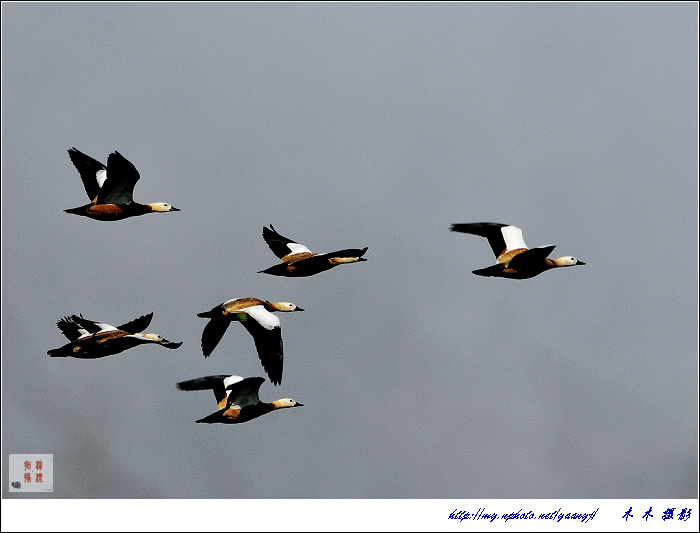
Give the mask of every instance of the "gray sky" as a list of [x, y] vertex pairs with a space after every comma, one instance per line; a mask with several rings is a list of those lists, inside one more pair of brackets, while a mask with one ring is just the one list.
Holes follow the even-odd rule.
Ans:
[[[696, 498], [698, 463], [698, 9], [696, 3], [491, 4], [2, 4], [2, 428], [4, 472], [10, 453], [53, 453], [55, 498]], [[201, 313], [228, 299], [246, 296], [295, 302], [306, 312], [280, 315], [286, 357], [282, 385], [262, 384], [262, 401], [291, 396], [306, 405], [236, 426], [194, 424], [216, 408], [212, 393], [176, 391], [175, 382], [212, 374], [264, 375], [249, 333], [234, 323], [209, 359], [200, 353]], [[72, 146], [103, 162], [118, 149], [142, 174], [134, 195], [137, 202], [167, 201], [182, 210], [105, 223], [63, 213], [88, 201], [66, 150]], [[175, 352], [149, 345], [94, 361], [47, 358], [46, 351], [65, 343], [54, 322], [73, 313], [116, 325], [153, 311], [152, 331], [184, 344]], [[552, 256], [574, 255], [587, 266], [553, 271], [527, 281], [476, 277], [470, 272], [495, 262], [486, 239], [448, 231], [453, 222], [497, 221], [520, 226], [528, 246], [557, 244]], [[261, 237], [262, 226], [272, 223], [278, 231], [318, 252], [368, 246], [367, 262], [339, 267], [311, 278], [287, 279], [255, 273], [278, 262]], [[3, 497], [13, 497], [3, 476]]]

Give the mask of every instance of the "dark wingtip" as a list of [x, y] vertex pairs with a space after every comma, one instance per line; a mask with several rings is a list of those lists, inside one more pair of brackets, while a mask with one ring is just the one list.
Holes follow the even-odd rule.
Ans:
[[468, 226], [472, 223], [454, 223], [450, 226], [449, 230], [455, 232], [470, 233]]
[[166, 341], [162, 343], [163, 346], [170, 349], [176, 349], [180, 347], [183, 343], [184, 342], [176, 342]]
[[207, 348], [205, 348], [204, 343], [203, 341], [201, 345], [203, 356], [206, 358], [207, 358], [210, 356], [213, 351], [215, 347]]

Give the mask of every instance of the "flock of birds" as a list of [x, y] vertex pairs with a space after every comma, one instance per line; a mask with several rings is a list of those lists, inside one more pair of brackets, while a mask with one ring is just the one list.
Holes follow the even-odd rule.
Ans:
[[[91, 203], [64, 212], [105, 221], [114, 221], [155, 212], [180, 211], [170, 204], [163, 202], [140, 204], [133, 201], [133, 189], [140, 176], [135, 166], [116, 151], [109, 155], [106, 166], [72, 147], [67, 153], [80, 175]], [[251, 335], [264, 370], [274, 385], [281, 384], [283, 367], [283, 348], [280, 319], [272, 313], [304, 310], [291, 302], [271, 302], [249, 297], [232, 299], [196, 316], [209, 319], [202, 333], [201, 345], [204, 358], [212, 354], [231, 322], [240, 322]], [[157, 334], [143, 332], [151, 323], [153, 312], [116, 327], [86, 319], [81, 315], [66, 316], [56, 323], [69, 342], [60, 348], [48, 351], [49, 357], [69, 357], [92, 359], [113, 355], [142, 344], [157, 344], [169, 349], [178, 349], [182, 343], [169, 341]], [[473, 271], [475, 275], [522, 279], [531, 278], [553, 268], [586, 264], [571, 256], [547, 259], [555, 245], [528, 248], [523, 239], [521, 229], [512, 225], [482, 222], [453, 224], [450, 229], [487, 238], [496, 258], [496, 265]], [[217, 405], [217, 411], [195, 422], [200, 423], [243, 423], [277, 409], [304, 406], [290, 397], [268, 402], [259, 401], [259, 390], [265, 378], [213, 375], [177, 383], [177, 388], [184, 391], [213, 390]], [[282, 262], [259, 272], [277, 276], [292, 277], [312, 276], [342, 264], [366, 261], [363, 257], [368, 248], [343, 250], [321, 254], [312, 253], [307, 247], [281, 235], [271, 225], [263, 228], [262, 235], [269, 248]]]

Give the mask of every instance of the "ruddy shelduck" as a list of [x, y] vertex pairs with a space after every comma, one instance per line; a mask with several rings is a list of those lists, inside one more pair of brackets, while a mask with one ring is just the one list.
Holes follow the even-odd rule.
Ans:
[[281, 383], [283, 364], [283, 347], [280, 322], [279, 318], [271, 313], [278, 311], [282, 312], [305, 311], [291, 302], [273, 302], [265, 301], [255, 298], [238, 298], [229, 300], [215, 307], [208, 312], [198, 313], [198, 317], [211, 319], [203, 331], [201, 341], [202, 350], [205, 357], [209, 356], [220, 341], [229, 325], [233, 320], [241, 323], [253, 337], [259, 358], [265, 371], [273, 384], [277, 385]]
[[109, 155], [106, 167], [101, 163], [74, 148], [68, 150], [71, 160], [79, 172], [87, 194], [91, 201], [90, 203], [79, 207], [65, 210], [65, 212], [95, 219], [109, 221], [122, 219], [154, 212], [180, 211], [168, 203], [160, 202], [145, 204], [140, 204], [133, 201], [133, 189], [140, 177], [139, 173], [133, 164], [116, 151]]
[[265, 379], [261, 377], [253, 377], [245, 378], [237, 376], [214, 375], [177, 383], [177, 388], [184, 391], [201, 390], [213, 390], [219, 410], [204, 418], [197, 420], [196, 423], [216, 423], [233, 424], [246, 422], [275, 410], [302, 406], [304, 405], [290, 398], [281, 399], [266, 403], [259, 401], [259, 389]]
[[142, 344], [157, 344], [166, 348], [175, 349], [181, 346], [182, 342], [172, 342], [165, 339], [161, 335], [150, 333], [145, 334], [141, 333], [150, 323], [154, 313], [149, 313], [120, 326], [116, 327], [104, 323], [100, 323], [75, 315], [62, 318], [57, 322], [57, 326], [70, 342], [60, 348], [48, 351], [49, 357], [72, 357], [84, 359], [94, 359], [113, 355]]
[[522, 230], [515, 226], [499, 223], [483, 222], [481, 223], [467, 223], [453, 224], [450, 229], [457, 232], [462, 232], [486, 237], [496, 257], [496, 265], [473, 271], [475, 275], [510, 278], [515, 279], [528, 279], [554, 268], [581, 265], [586, 265], [572, 256], [566, 256], [555, 259], [547, 258], [556, 245], [543, 246], [529, 249], [523, 239]]
[[282, 263], [258, 272], [279, 276], [292, 277], [299, 277], [310, 276], [330, 269], [341, 264], [366, 261], [363, 257], [368, 248], [360, 249], [346, 249], [330, 253], [318, 254], [313, 253], [305, 246], [280, 235], [270, 223], [270, 228], [263, 227], [262, 236], [274, 254], [281, 259]]

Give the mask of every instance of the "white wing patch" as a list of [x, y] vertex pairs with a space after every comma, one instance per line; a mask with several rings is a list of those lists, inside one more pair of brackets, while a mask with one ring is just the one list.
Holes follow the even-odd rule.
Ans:
[[[243, 380], [244, 378], [240, 376], [232, 375], [224, 379], [223, 382], [224, 387], [226, 388], [233, 384]], [[227, 395], [231, 392], [229, 391], [231, 390], [227, 391]]]
[[92, 336], [92, 334], [86, 330], [81, 328], [78, 328], [77, 330], [80, 335], [76, 340]]
[[256, 305], [242, 310], [267, 330], [272, 330], [280, 327], [280, 321], [278, 317], [268, 311], [261, 305]]
[[301, 244], [295, 243], [288, 243], [287, 245], [290, 250], [290, 254], [287, 255], [292, 255], [302, 253], [312, 253], [307, 247]]
[[101, 188], [106, 179], [107, 175], [107, 173], [106, 169], [101, 169], [96, 172], [96, 180], [99, 187]]
[[111, 325], [103, 323], [94, 323], [101, 328], [99, 332], [97, 333], [100, 333], [108, 331], [117, 331], [117, 328]]
[[528, 248], [523, 239], [522, 233], [522, 229], [514, 226], [503, 226], [501, 230], [504, 240], [506, 244], [506, 251], [510, 251], [515, 249], [524, 248]]

